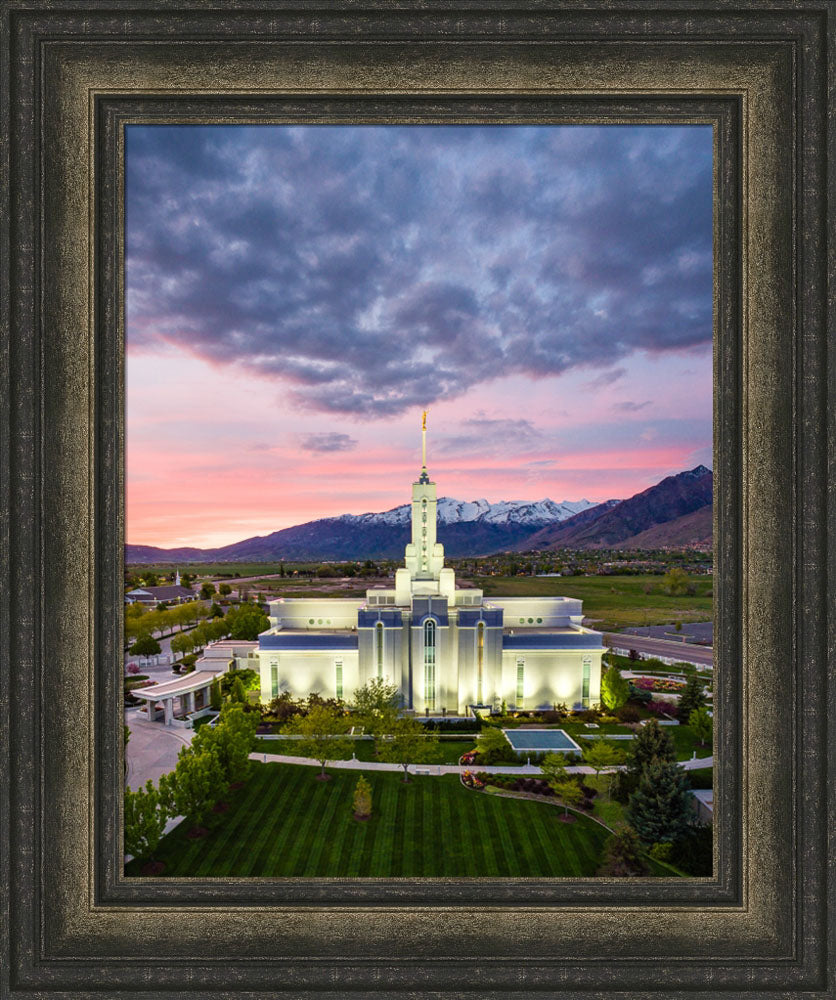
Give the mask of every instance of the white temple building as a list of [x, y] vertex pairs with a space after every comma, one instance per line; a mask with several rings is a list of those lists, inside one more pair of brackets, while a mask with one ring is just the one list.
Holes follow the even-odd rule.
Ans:
[[406, 546], [404, 565], [396, 571], [393, 589], [370, 588], [362, 602], [355, 598], [298, 599], [282, 598], [270, 602], [270, 629], [260, 634], [257, 653], [260, 667], [262, 702], [287, 691], [300, 698], [313, 691], [350, 702], [356, 690], [375, 677], [398, 686], [403, 708], [422, 715], [465, 714], [474, 708], [547, 709], [558, 703], [586, 707], [600, 700], [602, 635], [582, 626], [582, 601], [563, 597], [484, 598], [481, 590], [457, 587], [453, 568], [445, 567], [443, 546], [437, 541], [436, 484], [430, 480], [426, 465], [426, 417], [424, 413], [422, 470], [412, 489], [411, 540]]

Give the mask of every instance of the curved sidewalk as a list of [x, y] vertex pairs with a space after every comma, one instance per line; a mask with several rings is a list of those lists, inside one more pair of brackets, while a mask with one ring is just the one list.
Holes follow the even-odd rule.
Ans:
[[162, 774], [172, 772], [176, 765], [179, 752], [183, 745], [189, 745], [194, 734], [193, 730], [167, 727], [158, 722], [150, 722], [144, 719], [138, 709], [129, 709], [125, 714], [125, 723], [129, 728], [130, 736], [126, 751], [127, 772], [125, 785], [135, 790], [144, 786], [149, 779], [156, 784]]
[[[415, 774], [416, 770], [433, 775], [450, 774], [460, 774], [465, 770], [476, 770], [494, 774], [541, 774], [540, 766], [533, 765], [511, 766], [475, 766], [420, 764], [409, 764], [410, 773]], [[357, 770], [402, 771], [402, 765], [387, 763], [353, 760], [329, 761], [326, 765], [326, 770], [330, 768]], [[321, 762], [308, 758], [257, 752], [250, 754], [250, 759], [265, 763], [276, 762], [321, 767]], [[713, 757], [708, 757], [680, 762], [684, 770], [713, 766]], [[567, 766], [567, 772], [574, 773], [594, 774], [594, 768], [584, 765]]]

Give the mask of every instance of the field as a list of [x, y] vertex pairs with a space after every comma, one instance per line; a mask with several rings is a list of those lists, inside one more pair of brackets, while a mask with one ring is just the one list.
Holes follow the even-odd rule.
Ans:
[[688, 576], [695, 591], [694, 595], [671, 596], [664, 592], [663, 577], [654, 575], [539, 577], [477, 577], [472, 581], [489, 597], [563, 596], [581, 599], [585, 616], [597, 630], [612, 631], [626, 627], [710, 620], [713, 612], [712, 575]]
[[[181, 823], [163, 841], [155, 856], [166, 865], [164, 876], [401, 877], [593, 877], [608, 831], [587, 817], [570, 824], [559, 821], [562, 809], [552, 804], [493, 796], [463, 788], [456, 775], [412, 778], [408, 785], [394, 772], [367, 772], [373, 791], [373, 817], [364, 823], [353, 819], [352, 797], [359, 772], [333, 769], [330, 782], [316, 781], [317, 769], [305, 766], [257, 763], [248, 784], [229, 796], [230, 809], [206, 822], [211, 831], [202, 839], [188, 839], [189, 823]], [[138, 863], [126, 865], [126, 875], [140, 875]]]

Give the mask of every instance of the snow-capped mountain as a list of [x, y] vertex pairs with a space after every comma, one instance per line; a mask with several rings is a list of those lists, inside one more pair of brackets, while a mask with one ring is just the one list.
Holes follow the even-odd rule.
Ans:
[[[492, 504], [484, 499], [473, 501], [461, 501], [451, 498], [443, 497], [438, 499], [437, 512], [439, 526], [471, 522], [490, 524], [546, 525], [562, 521], [596, 505], [588, 500], [554, 502], [548, 498], [538, 501], [502, 501]], [[404, 504], [383, 513], [365, 513], [361, 515], [343, 515], [336, 520], [365, 525], [403, 525], [409, 523], [411, 515], [411, 504]]]
[[[411, 504], [405, 504], [381, 513], [349, 514], [317, 520], [215, 549], [185, 549], [163, 550], [148, 546], [126, 545], [126, 557], [129, 562], [151, 562], [169, 560], [199, 561], [334, 560], [377, 558], [402, 558], [410, 533]], [[492, 504], [485, 500], [470, 501], [442, 498], [438, 502], [438, 537], [449, 557], [481, 555], [507, 549], [533, 534], [597, 506], [587, 500], [555, 502], [548, 499], [537, 501], [503, 501]]]

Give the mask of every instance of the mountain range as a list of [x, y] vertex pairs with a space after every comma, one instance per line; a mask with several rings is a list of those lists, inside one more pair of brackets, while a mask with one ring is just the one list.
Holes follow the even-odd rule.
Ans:
[[[712, 544], [712, 472], [702, 465], [669, 478], [630, 498], [595, 504], [587, 500], [555, 502], [548, 499], [537, 501], [463, 501], [441, 497], [438, 502], [438, 538], [450, 558], [487, 555], [502, 551], [566, 548], [586, 549], [608, 547], [647, 548], [703, 546]], [[401, 559], [410, 534], [410, 503], [382, 512], [320, 519], [217, 548], [203, 549], [188, 547], [165, 549], [144, 545], [126, 544], [127, 563], [305, 560]]]

